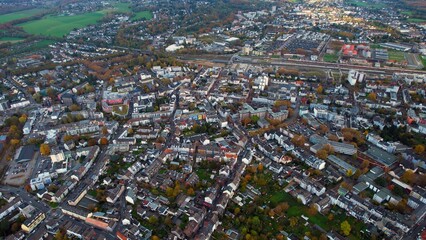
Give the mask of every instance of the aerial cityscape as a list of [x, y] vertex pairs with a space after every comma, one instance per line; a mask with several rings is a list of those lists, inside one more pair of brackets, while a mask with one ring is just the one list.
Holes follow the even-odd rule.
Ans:
[[0, 0], [0, 239], [13, 240], [118, 239], [167, 240], [190, 239], [204, 240], [301, 239], [306, 240], [381, 239], [426, 240], [426, 0], [89, 0]]

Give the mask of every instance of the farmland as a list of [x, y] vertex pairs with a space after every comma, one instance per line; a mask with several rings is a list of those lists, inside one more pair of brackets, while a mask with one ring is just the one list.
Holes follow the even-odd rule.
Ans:
[[43, 9], [30, 9], [28, 10], [20, 11], [6, 14], [0, 15], [0, 24], [23, 18], [25, 18], [30, 17], [43, 12], [45, 10]]

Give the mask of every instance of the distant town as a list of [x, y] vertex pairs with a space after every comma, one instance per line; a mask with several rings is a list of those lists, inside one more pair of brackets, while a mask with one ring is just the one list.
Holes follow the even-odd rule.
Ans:
[[426, 239], [426, 4], [420, 0], [228, 0], [176, 0], [82, 1], [0, 0], [0, 238], [10, 240], [33, 239], [118, 239], [169, 240], [188, 239], [278, 239], [330, 240], [353, 239]]

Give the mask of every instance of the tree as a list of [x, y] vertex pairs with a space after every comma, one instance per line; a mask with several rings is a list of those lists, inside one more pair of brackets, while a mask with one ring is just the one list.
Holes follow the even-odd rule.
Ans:
[[245, 118], [241, 120], [243, 126], [246, 126], [251, 123], [251, 119], [249, 118]]
[[363, 169], [368, 168], [370, 163], [368, 160], [363, 160], [363, 161], [360, 166], [362, 170]]
[[238, 207], [237, 206], [234, 210], [234, 215], [238, 215], [240, 213], [241, 209]]
[[313, 204], [311, 204], [309, 208], [307, 213], [311, 216], [315, 216], [316, 215], [318, 211], [315, 205]]
[[297, 146], [301, 147], [302, 146], [306, 143], [306, 138], [302, 135], [295, 135], [291, 140], [291, 142]]
[[258, 172], [262, 172], [264, 168], [262, 163], [260, 163], [257, 168]]
[[41, 144], [40, 147], [40, 153], [44, 156], [50, 155], [51, 152], [50, 147], [48, 144]]
[[349, 222], [345, 220], [345, 222], [344, 220], [341, 224], [341, 229], [343, 233], [345, 236], [349, 236], [349, 235], [351, 231], [351, 225], [348, 223]]
[[322, 149], [318, 151], [317, 150], [316, 156], [319, 158], [324, 160], [327, 159], [328, 155], [328, 152], [326, 150]]
[[158, 218], [154, 216], [150, 216], [152, 217], [149, 217], [148, 222], [153, 225], [157, 225], [158, 223]]
[[404, 183], [409, 183], [409, 184], [414, 182], [415, 181], [415, 177], [416, 177], [414, 172], [413, 171], [409, 169], [410, 170], [406, 170], [401, 177], [401, 181], [406, 182]]
[[298, 223], [298, 218], [294, 217], [292, 217], [289, 219], [290, 223], [290, 227], [292, 227], [292, 228], [296, 226]]
[[321, 85], [320, 84], [316, 90], [318, 94], [322, 94], [323, 92], [323, 86]]
[[187, 194], [191, 196], [195, 195], [195, 192], [193, 188], [189, 188], [187, 191]]
[[367, 97], [368, 100], [375, 102], [377, 101], [377, 94], [374, 92], [372, 92], [368, 94]]
[[107, 135], [108, 134], [108, 130], [106, 126], [105, 125], [102, 129], [102, 133], [103, 135]]
[[88, 140], [88, 146], [93, 146], [97, 144], [97, 143], [96, 139], [92, 138]]
[[79, 106], [76, 104], [72, 104], [69, 108], [70, 111], [80, 111], [81, 110], [80, 106]]
[[421, 153], [425, 152], [425, 146], [421, 144], [419, 144], [414, 147], [414, 152], [417, 154], [423, 154]]
[[324, 134], [328, 132], [329, 129], [328, 128], [325, 124], [321, 124], [319, 128], [320, 133]]
[[23, 124], [27, 121], [27, 115], [26, 114], [22, 114], [20, 118], [19, 116], [19, 121], [22, 125]]
[[160, 238], [158, 236], [154, 235], [151, 237], [151, 240], [160, 240]]
[[12, 139], [11, 141], [11, 145], [15, 146], [19, 145], [20, 141], [19, 139]]
[[172, 197], [173, 193], [173, 188], [169, 187], [167, 187], [165, 193], [166, 191], [166, 196], [168, 197]]
[[330, 213], [327, 218], [329, 221], [333, 221], [334, 217], [335, 216], [331, 213]]
[[71, 135], [65, 135], [63, 139], [64, 142], [67, 142], [72, 140], [75, 138]]
[[108, 139], [104, 137], [100, 139], [100, 144], [103, 145], [107, 145], [108, 143]]

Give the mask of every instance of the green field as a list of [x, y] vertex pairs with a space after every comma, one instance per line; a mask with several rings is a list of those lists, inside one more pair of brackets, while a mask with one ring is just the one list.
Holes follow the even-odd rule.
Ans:
[[416, 18], [408, 18], [408, 20], [406, 21], [414, 23], [419, 23], [426, 22], [426, 19]]
[[0, 39], [0, 44], [3, 43], [9, 42], [11, 43], [15, 43], [20, 42], [24, 40], [24, 38], [14, 37], [3, 37], [1, 38]]
[[94, 24], [101, 19], [104, 15], [104, 13], [100, 11], [97, 12], [87, 13], [79, 15], [69, 16], [47, 16], [42, 19], [28, 22], [20, 25], [27, 32], [31, 34], [40, 35], [59, 37], [66, 35], [73, 30], [76, 29], [85, 27], [91, 24]]
[[120, 2], [116, 3], [112, 3], [113, 6], [111, 8], [107, 8], [101, 11], [105, 13], [110, 12], [120, 12], [124, 13], [131, 12], [130, 4], [128, 3], [123, 3]]
[[325, 54], [323, 58], [324, 61], [327, 62], [337, 62], [338, 58], [339, 58], [337, 54]]
[[[25, 31], [31, 34], [37, 35], [41, 35], [57, 37], [62, 37], [72, 31], [72, 30], [82, 28], [92, 24], [96, 24], [106, 14], [112, 12], [119, 12], [128, 13], [132, 12], [131, 8], [129, 3], [115, 3], [112, 8], [109, 8], [99, 11], [70, 16], [56, 16], [50, 15], [38, 20], [28, 22], [18, 25], [22, 26]], [[147, 11], [142, 11], [140, 12], [136, 12], [134, 17], [132, 19], [134, 20], [143, 18], [150, 19], [154, 16], [151, 12]]]
[[132, 17], [132, 20], [139, 20], [145, 18], [143, 19], [149, 20], [153, 18], [153, 14], [149, 11], [143, 11], [139, 12], [136, 12], [134, 17]]
[[28, 10], [20, 11], [6, 14], [0, 15], [0, 23], [4, 23], [19, 19], [24, 18], [26, 18], [40, 13], [44, 11], [46, 9], [30, 9]]
[[423, 69], [426, 69], [426, 57], [423, 56], [421, 57], [422, 63], [424, 67]]
[[[115, 3], [113, 8], [108, 9], [104, 10], [104, 11], [108, 12], [113, 11], [117, 12], [128, 13], [132, 12], [132, 10], [129, 3], [124, 3], [118, 2], [120, 3]], [[135, 12], [134, 15], [131, 20], [136, 20], [145, 19], [149, 20], [153, 18], [153, 14], [149, 11], [142, 11], [138, 12]]]
[[404, 61], [405, 61], [405, 59], [404, 52], [392, 50], [388, 50], [389, 60], [394, 60], [399, 62]]
[[358, 7], [362, 7], [374, 9], [381, 9], [386, 7], [386, 4], [382, 3], [376, 3], [378, 2], [373, 3], [365, 1], [357, 0], [347, 0], [346, 2], [351, 5]]

